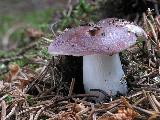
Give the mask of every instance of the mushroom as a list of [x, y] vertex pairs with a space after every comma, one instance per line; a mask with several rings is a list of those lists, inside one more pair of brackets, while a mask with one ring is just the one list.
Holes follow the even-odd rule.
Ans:
[[48, 49], [49, 53], [51, 54], [81, 56], [83, 56], [83, 82], [85, 90], [86, 93], [90, 93], [90, 89], [100, 89], [111, 95], [116, 95], [118, 91], [123, 94], [127, 94], [127, 85], [126, 81], [123, 76], [124, 76], [124, 74], [121, 63], [119, 55], [119, 51], [120, 52], [128, 48], [136, 43], [137, 38], [141, 38], [145, 39], [147, 37], [146, 34], [142, 28], [134, 24], [121, 19], [112, 18], [108, 18], [98, 22], [95, 26], [81, 26], [76, 28], [72, 28], [55, 38], [55, 39], [50, 45]]

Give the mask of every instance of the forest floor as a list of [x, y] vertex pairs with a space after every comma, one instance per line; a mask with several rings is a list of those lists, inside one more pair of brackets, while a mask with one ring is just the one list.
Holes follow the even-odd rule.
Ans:
[[65, 28], [71, 28], [79, 25], [97, 21], [103, 18], [102, 14], [99, 13], [102, 8], [97, 2], [93, 1], [79, 0], [79, 2], [72, 3], [61, 0], [54, 2], [51, 0], [32, 0], [28, 1], [12, 0], [6, 0], [4, 1], [0, 1], [0, 23], [2, 26], [0, 29], [0, 114], [1, 120], [81, 120], [159, 120], [160, 118], [160, 66], [160, 55], [159, 51], [160, 47], [159, 41], [160, 25], [160, 17], [150, 10], [144, 12], [139, 20], [135, 19], [132, 21], [140, 21], [141, 25], [147, 33], [148, 37], [147, 41], [137, 41], [136, 45], [120, 53], [121, 60], [125, 74], [125, 79], [127, 80], [129, 92], [126, 96], [119, 95], [115, 96], [104, 94], [106, 99], [102, 101], [94, 101], [93, 98], [98, 98], [99, 94], [85, 94], [84, 91], [82, 81], [82, 57], [77, 57], [53, 56], [48, 53], [48, 47], [55, 37], [55, 35], [61, 34]]

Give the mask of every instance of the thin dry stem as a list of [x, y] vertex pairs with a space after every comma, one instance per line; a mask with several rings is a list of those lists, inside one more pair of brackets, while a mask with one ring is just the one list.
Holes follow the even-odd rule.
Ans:
[[152, 98], [149, 93], [147, 93], [147, 97], [153, 109], [157, 112], [159, 112], [159, 111]]
[[150, 27], [154, 38], [156, 43], [158, 42], [158, 37], [156, 33], [155, 29], [153, 25], [149, 19], [147, 19], [147, 23], [148, 23]]
[[146, 97], [142, 97], [144, 98], [141, 98], [132, 105], [136, 105], [135, 106], [141, 103], [145, 100], [146, 100]]
[[12, 108], [10, 112], [6, 117], [5, 119], [7, 119], [11, 117], [15, 112], [17, 105], [16, 103], [13, 108]]
[[7, 106], [5, 101], [3, 99], [1, 102], [2, 109], [1, 112], [1, 120], [5, 120], [6, 116], [6, 110]]
[[73, 78], [71, 82], [71, 83], [68, 96], [71, 96], [72, 95], [75, 83], [75, 78]]
[[160, 104], [156, 98], [152, 93], [151, 95], [152, 99], [154, 102], [158, 107], [160, 110]]
[[42, 107], [36, 114], [34, 118], [34, 120], [37, 120], [39, 116], [45, 108], [46, 107]]

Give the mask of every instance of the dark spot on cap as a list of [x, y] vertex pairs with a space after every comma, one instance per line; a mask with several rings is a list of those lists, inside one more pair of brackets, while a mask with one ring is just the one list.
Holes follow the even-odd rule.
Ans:
[[126, 20], [122, 19], [122, 23], [123, 22]]
[[104, 32], [100, 34], [103, 36], [105, 36], [105, 32]]
[[138, 36], [135, 32], [135, 36], [138, 37]]
[[73, 44], [70, 46], [74, 47], [76, 45]]
[[88, 31], [91, 36], [93, 36], [97, 35], [100, 31], [100, 27], [94, 27], [94, 28]]

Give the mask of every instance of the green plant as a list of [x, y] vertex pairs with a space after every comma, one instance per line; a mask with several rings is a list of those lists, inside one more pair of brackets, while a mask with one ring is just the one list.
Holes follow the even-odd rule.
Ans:
[[8, 95], [5, 99], [5, 101], [9, 104], [12, 102], [13, 98], [11, 95]]
[[33, 105], [35, 102], [32, 98], [31, 94], [30, 96], [29, 94], [27, 97], [27, 102], [31, 105]]
[[71, 12], [70, 9], [67, 13], [66, 11], [64, 12], [63, 13], [63, 17], [60, 23], [60, 28], [63, 29], [68, 28], [66, 27], [71, 27], [80, 25], [81, 21], [90, 22], [88, 21], [95, 19], [96, 17], [94, 16], [95, 8], [94, 6], [86, 2], [88, 1], [85, 0], [79, 0], [79, 3], [75, 6], [73, 8]]

